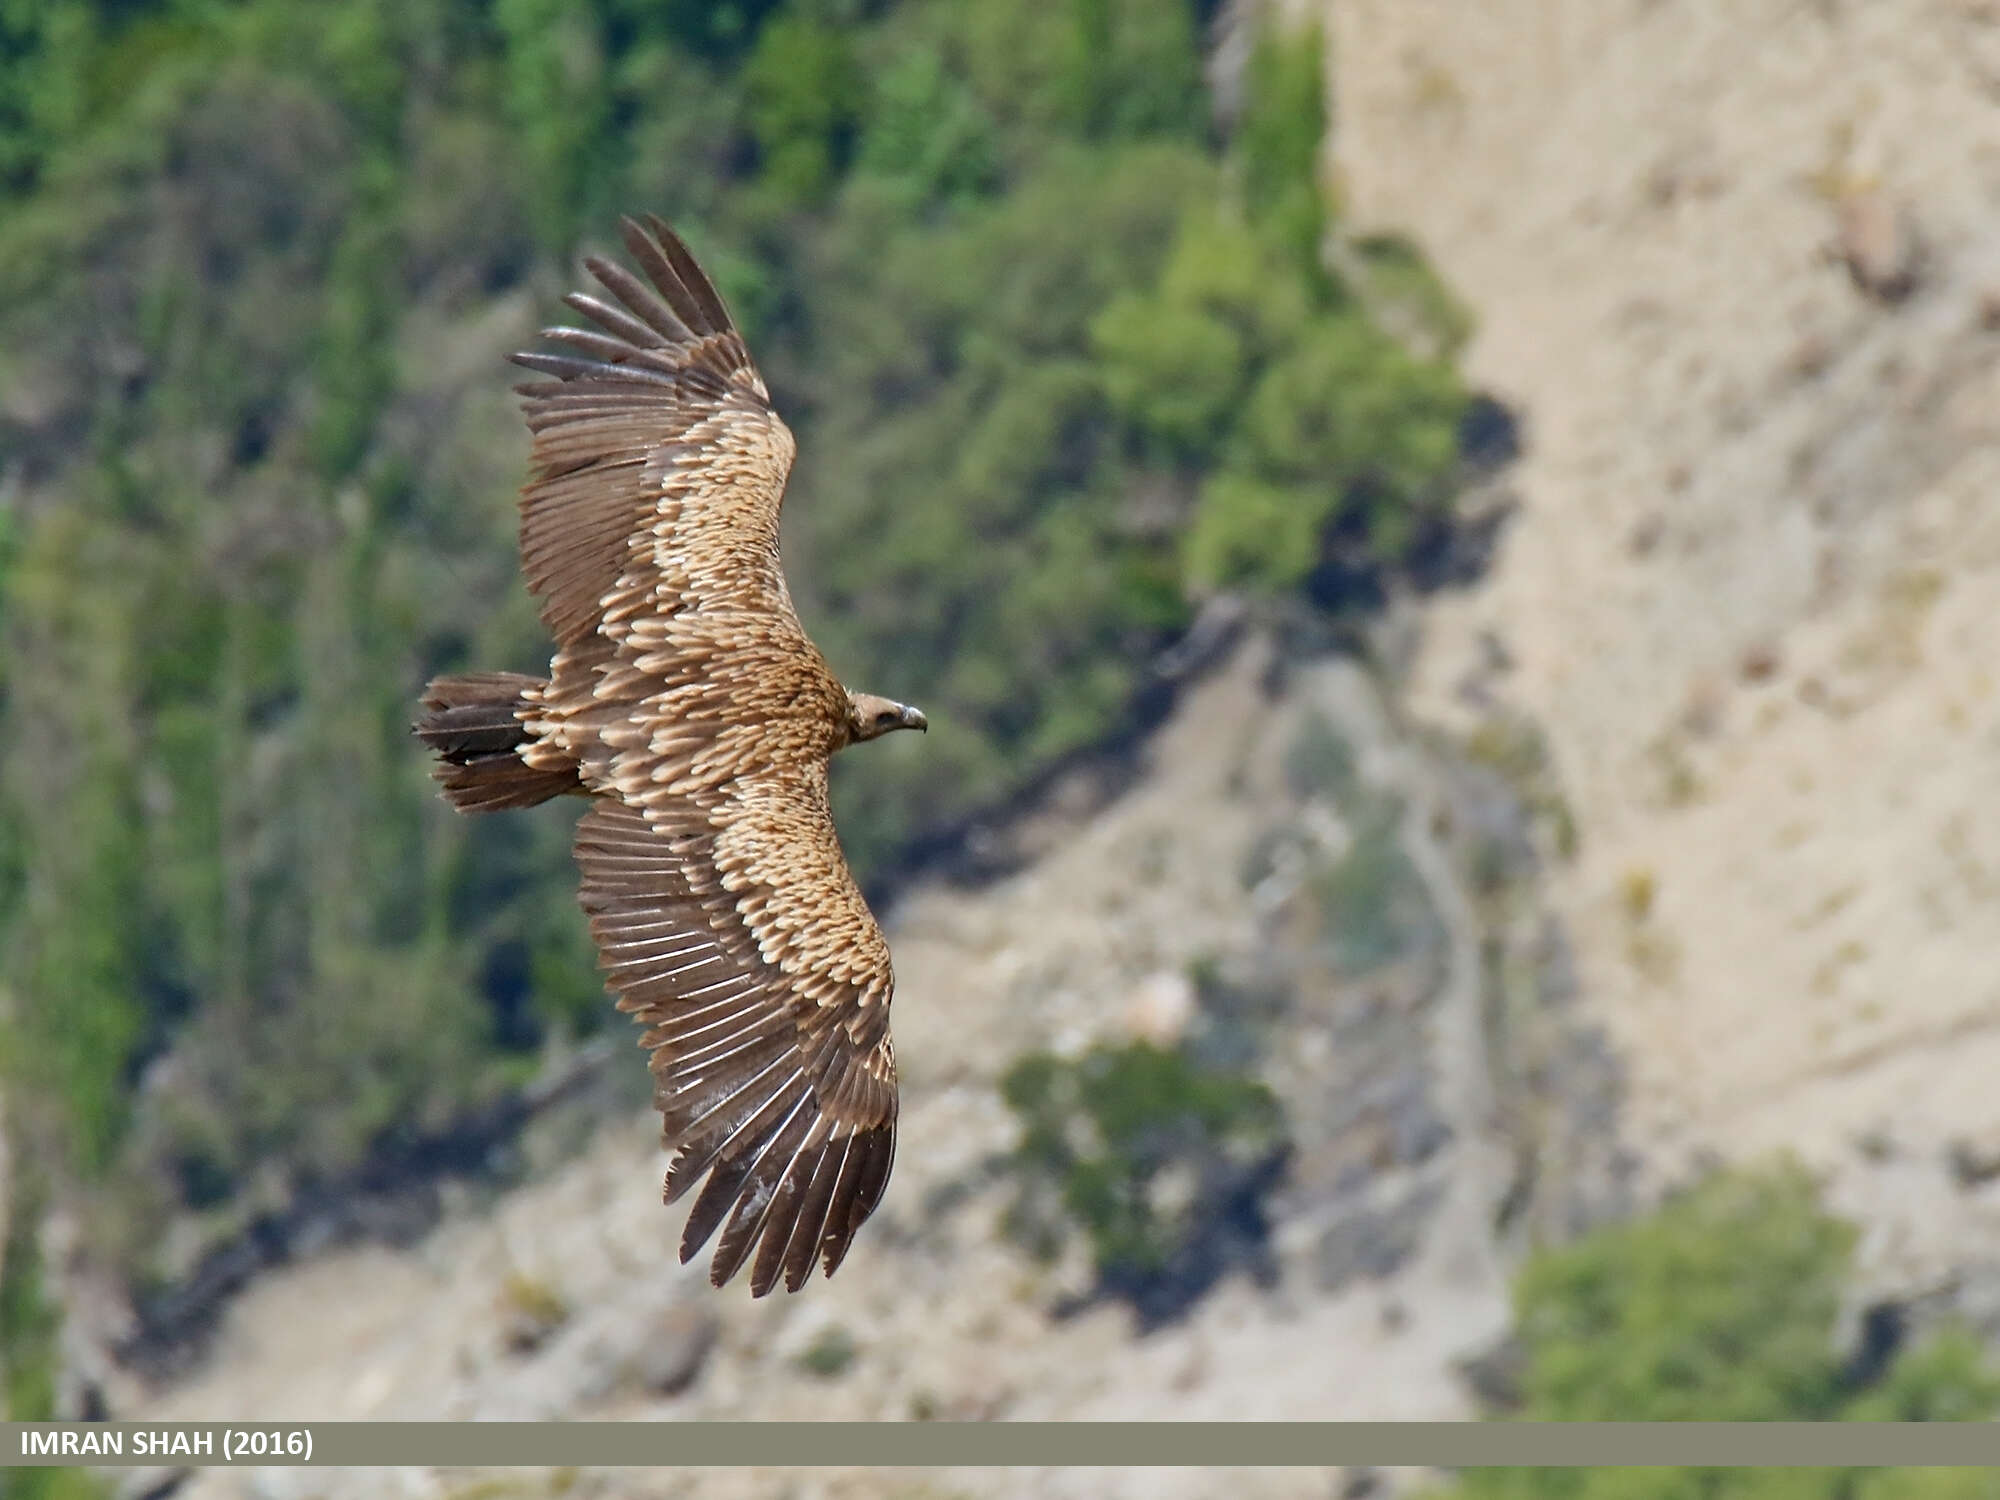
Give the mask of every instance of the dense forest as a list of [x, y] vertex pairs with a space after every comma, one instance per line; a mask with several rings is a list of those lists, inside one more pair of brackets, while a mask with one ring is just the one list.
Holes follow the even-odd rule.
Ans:
[[1219, 589], [1338, 605], [1362, 569], [1393, 572], [1451, 502], [1467, 399], [1449, 363], [1464, 317], [1400, 244], [1336, 242], [1317, 166], [1326, 120], [1317, 37], [1260, 32], [1187, 0], [881, 1], [349, 0], [50, 0], [0, 6], [0, 971], [8, 1106], [33, 1158], [97, 1184], [94, 1233], [144, 1279], [184, 1271], [156, 1231], [163, 1212], [219, 1231], [345, 1170], [388, 1137], [431, 1129], [534, 1072], [551, 1044], [606, 1022], [566, 854], [570, 809], [475, 823], [437, 801], [407, 725], [428, 675], [470, 664], [538, 669], [547, 649], [512, 556], [512, 499], [526, 451], [501, 357], [557, 312], [582, 250], [612, 244], [618, 212], [659, 211], [681, 226], [720, 280], [801, 443], [785, 537], [801, 613], [845, 678], [926, 706], [934, 732], [841, 768], [838, 805], [851, 855], [867, 878], [1124, 723], [1157, 655]]

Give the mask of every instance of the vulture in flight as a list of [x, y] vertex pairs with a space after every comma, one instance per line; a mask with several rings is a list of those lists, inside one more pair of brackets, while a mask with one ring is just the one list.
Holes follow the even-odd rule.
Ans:
[[749, 1262], [753, 1295], [803, 1286], [817, 1260], [831, 1276], [883, 1194], [893, 1161], [898, 1096], [888, 1013], [894, 984], [888, 946], [845, 862], [828, 805], [828, 767], [834, 752], [895, 730], [927, 727], [917, 709], [843, 687], [801, 626], [781, 569], [778, 521], [795, 444], [722, 301], [679, 237], [651, 216], [623, 223], [623, 240], [640, 272], [594, 257], [585, 265], [614, 301], [572, 292], [565, 302], [597, 327], [544, 330], [566, 352], [511, 356], [549, 379], [518, 387], [534, 442], [518, 532], [525, 579], [557, 644], [547, 679], [490, 672], [438, 678], [427, 687], [417, 734], [434, 753], [445, 797], [465, 813], [531, 806], [565, 793], [591, 799], [574, 836], [584, 910], [616, 1003], [642, 1026], [670, 1161], [663, 1194], [670, 1205], [700, 1183], [679, 1251], [686, 1263], [721, 1229], [710, 1278], [719, 1287]]

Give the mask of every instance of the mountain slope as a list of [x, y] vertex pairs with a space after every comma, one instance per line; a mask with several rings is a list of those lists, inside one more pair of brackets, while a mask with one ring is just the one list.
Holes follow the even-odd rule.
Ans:
[[1935, 1281], [1992, 1240], [1994, 1206], [1959, 1183], [2000, 1120], [1990, 1077], [2000, 1062], [2000, 810], [2000, 710], [1989, 624], [2000, 598], [2000, 194], [2000, 18], [1990, 6], [1939, 0], [1879, 4], [1603, 5], [1557, 0], [1464, 7], [1400, 2], [1329, 5], [1338, 177], [1357, 221], [1408, 231], [1479, 314], [1467, 371], [1527, 415], [1527, 454], [1512, 475], [1522, 506], [1486, 584], [1431, 611], [1414, 691], [1420, 711], [1464, 729], [1497, 700], [1543, 725], [1581, 831], [1581, 855], [1558, 889], [1590, 1013], [1610, 1027], [1631, 1067], [1633, 1133], [1665, 1176], [1710, 1151], [1734, 1157], [1785, 1146], [1836, 1172], [1834, 1202], [1873, 1226], [1863, 1260], [1900, 1285]]

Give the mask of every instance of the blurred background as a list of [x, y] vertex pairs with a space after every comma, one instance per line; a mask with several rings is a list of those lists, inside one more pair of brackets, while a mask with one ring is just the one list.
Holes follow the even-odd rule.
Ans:
[[[1987, 1418], [2000, 1403], [2000, 664], [2000, 9], [1978, 0], [1492, 0], [105, 0], [0, 0], [0, 1354], [9, 1416], [397, 1418]], [[845, 681], [923, 705], [933, 728], [841, 760], [842, 835], [896, 947], [904, 1133], [890, 1193], [836, 1280], [758, 1303], [679, 1265], [641, 1054], [603, 993], [575, 897], [567, 808], [465, 820], [437, 799], [407, 724], [432, 673], [547, 662], [512, 544], [526, 445], [503, 355], [530, 344], [626, 211], [669, 217], [719, 281], [800, 444], [783, 539], [800, 612]], [[1792, 1495], [1974, 1497], [2000, 1480], [1956, 1471], [1416, 1474], [692, 1474], [685, 1494]], [[17, 1477], [25, 1495], [626, 1496], [652, 1482], [614, 1471]]]

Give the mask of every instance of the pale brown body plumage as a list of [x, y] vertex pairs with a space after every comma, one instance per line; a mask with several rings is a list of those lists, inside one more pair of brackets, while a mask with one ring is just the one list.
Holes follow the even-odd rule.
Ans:
[[706, 1175], [682, 1239], [686, 1261], [721, 1227], [711, 1278], [719, 1286], [752, 1257], [752, 1292], [801, 1287], [816, 1260], [831, 1274], [884, 1191], [892, 1161], [898, 1096], [887, 1016], [894, 982], [886, 942], [845, 864], [828, 806], [828, 761], [842, 747], [893, 729], [925, 727], [915, 709], [844, 689], [798, 622], [779, 562], [778, 517], [795, 446], [720, 299], [671, 230], [625, 222], [625, 242], [647, 279], [595, 258], [587, 265], [623, 307], [575, 293], [565, 300], [605, 331], [546, 330], [577, 353], [514, 356], [554, 379], [520, 388], [534, 446], [520, 513], [523, 569], [558, 645], [547, 681], [498, 673], [433, 682], [418, 733], [437, 751], [447, 796], [468, 811], [527, 805], [570, 791], [593, 798], [575, 836], [584, 905], [617, 1003], [644, 1026], [671, 1163], [665, 1193], [672, 1203]]

